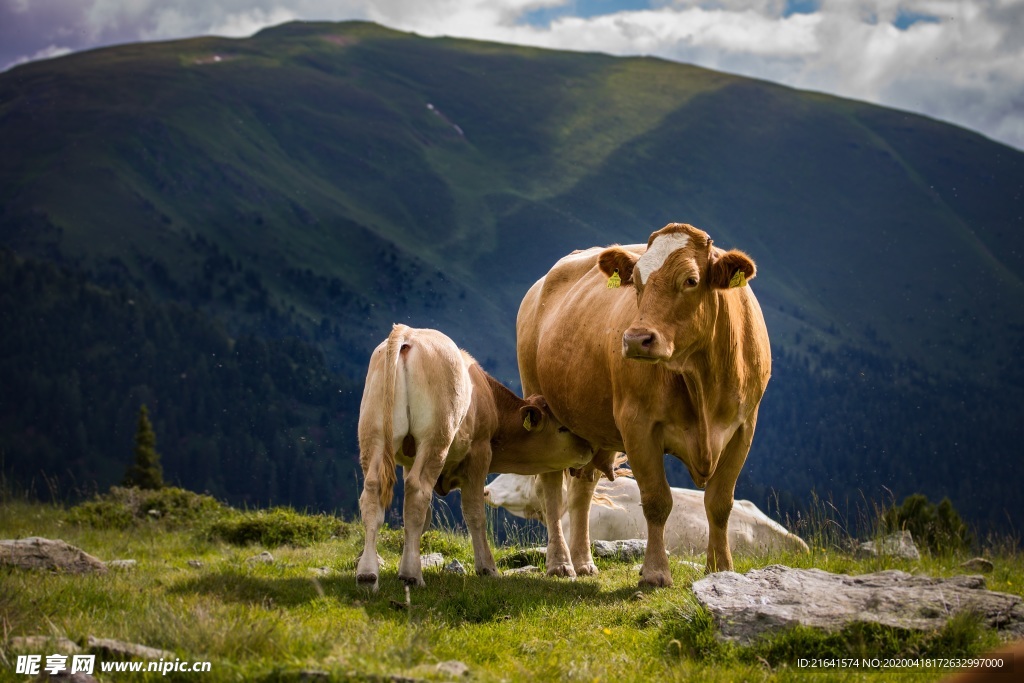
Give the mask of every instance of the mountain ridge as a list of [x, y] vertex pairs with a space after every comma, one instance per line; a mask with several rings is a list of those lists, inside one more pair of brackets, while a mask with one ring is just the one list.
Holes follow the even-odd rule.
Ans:
[[[901, 443], [907, 464], [966, 457], [964, 438], [996, 468], [1012, 463], [1009, 444], [1020, 441], [1011, 401], [1024, 387], [1016, 359], [1024, 348], [1024, 234], [1019, 207], [1024, 188], [1024, 154], [972, 132], [909, 113], [651, 58], [625, 58], [405, 34], [368, 23], [294, 23], [263, 30], [249, 39], [204, 38], [106, 48], [17, 67], [0, 77], [0, 169], [0, 243], [28, 258], [56, 261], [113, 290], [136, 289], [220, 319], [233, 337], [298, 338], [322, 352], [328, 369], [342, 378], [361, 380], [369, 353], [395, 322], [444, 330], [503, 381], [516, 387], [514, 314], [526, 289], [566, 252], [595, 245], [641, 242], [668, 221], [690, 222], [708, 231], [719, 246], [743, 248], [758, 262], [757, 290], [780, 367], [767, 396], [800, 407], [835, 385], [834, 409], [808, 425], [787, 404], [760, 425], [750, 462], [787, 462], [801, 471], [787, 478], [755, 465], [746, 490], [788, 489], [799, 499], [830, 474], [829, 457], [849, 464], [851, 475], [837, 489], [888, 487], [951, 496], [962, 507], [981, 484], [957, 482], [954, 473], [919, 477], [885, 461], [884, 443]], [[935, 427], [916, 415], [913, 440], [897, 417], [909, 404], [933, 406]], [[989, 419], [979, 409], [1007, 423], [966, 438], [954, 422]], [[956, 403], [957, 390], [980, 405], [968, 409]]]

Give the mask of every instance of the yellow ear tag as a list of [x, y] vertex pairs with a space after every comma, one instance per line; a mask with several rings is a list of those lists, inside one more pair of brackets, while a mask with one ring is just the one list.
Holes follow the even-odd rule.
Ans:
[[533, 426], [530, 413], [527, 413], [523, 423], [524, 428], [528, 431], [531, 431]]
[[621, 279], [617, 268], [613, 273], [608, 279], [607, 284], [607, 288], [619, 288], [621, 285]]
[[729, 284], [729, 288], [743, 287], [747, 285], [747, 280], [745, 274], [743, 270], [738, 270], [731, 279]]

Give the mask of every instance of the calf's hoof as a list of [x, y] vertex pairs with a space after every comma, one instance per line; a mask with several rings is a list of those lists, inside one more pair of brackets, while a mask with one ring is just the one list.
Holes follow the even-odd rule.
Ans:
[[362, 573], [357, 575], [357, 584], [362, 587], [371, 588], [373, 592], [377, 592], [379, 588], [378, 577], [376, 574]]
[[557, 576], [569, 578], [576, 578], [576, 573], [571, 563], [563, 563], [549, 566], [546, 572], [548, 576]]
[[400, 574], [399, 577], [406, 585], [411, 586], [416, 586], [421, 587], [425, 586], [425, 582], [421, 576], [408, 576]]
[[476, 570], [476, 574], [479, 576], [498, 576], [498, 572], [496, 567], [483, 567]]
[[600, 573], [594, 562], [589, 562], [575, 568], [576, 576], [594, 576]]

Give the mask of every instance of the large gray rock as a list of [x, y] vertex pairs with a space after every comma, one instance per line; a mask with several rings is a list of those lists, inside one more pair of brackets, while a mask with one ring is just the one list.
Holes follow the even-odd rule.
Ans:
[[0, 565], [7, 565], [27, 569], [39, 569], [77, 574], [84, 573], [107, 573], [107, 567], [104, 562], [76, 547], [72, 546], [61, 540], [54, 540], [37, 537], [30, 537], [25, 539], [9, 540], [0, 540]]
[[799, 624], [836, 632], [852, 622], [867, 622], [913, 630], [939, 630], [953, 615], [967, 611], [979, 613], [987, 625], [1018, 637], [1024, 636], [1024, 600], [1018, 596], [985, 590], [982, 576], [961, 576], [944, 579], [917, 576], [894, 570], [856, 576], [832, 574], [818, 569], [797, 569], [775, 565], [741, 575], [731, 571], [712, 574], [694, 583], [693, 590], [698, 600], [713, 613], [722, 638], [748, 644], [764, 633]]

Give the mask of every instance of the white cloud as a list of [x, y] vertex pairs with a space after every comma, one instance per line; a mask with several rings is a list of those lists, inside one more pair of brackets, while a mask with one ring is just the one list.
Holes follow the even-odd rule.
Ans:
[[[160, 40], [205, 34], [240, 36], [292, 19], [322, 20], [365, 19], [428, 36], [444, 35], [622, 55], [652, 55], [915, 111], [976, 129], [1024, 150], [1024, 3], [1017, 0], [818, 0], [816, 12], [787, 14], [785, 0], [651, 0], [650, 9], [612, 12], [589, 17], [573, 16], [577, 4], [569, 0], [46, 0], [0, 0], [0, 66], [98, 45], [139, 40]], [[529, 11], [561, 8], [550, 25], [530, 25], [523, 18]], [[608, 8], [620, 6], [618, 0], [606, 0]]]

